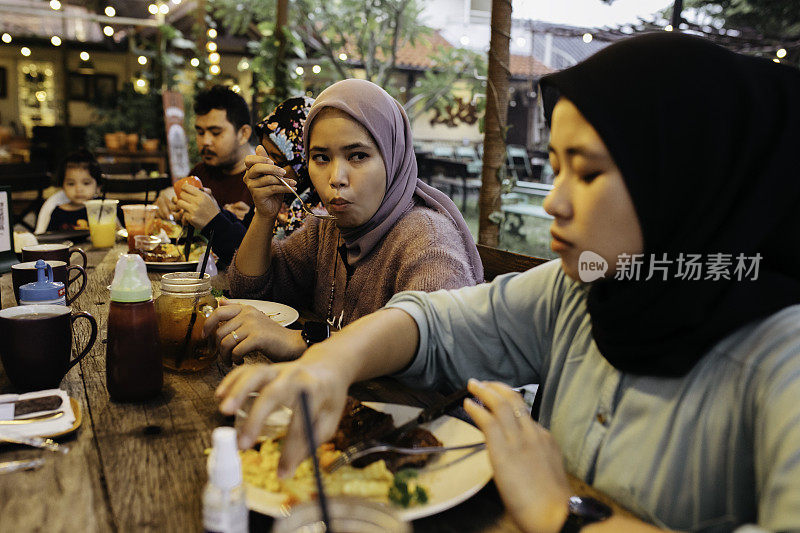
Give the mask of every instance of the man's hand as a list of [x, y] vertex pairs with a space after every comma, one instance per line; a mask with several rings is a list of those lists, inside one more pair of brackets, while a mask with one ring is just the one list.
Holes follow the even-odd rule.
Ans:
[[196, 229], [201, 230], [221, 211], [216, 201], [208, 190], [202, 190], [187, 184], [183, 184], [181, 196], [174, 204], [183, 211], [183, 221], [189, 223]]
[[257, 350], [263, 352], [274, 361], [285, 361], [298, 358], [307, 346], [299, 331], [284, 328], [262, 312], [251, 306], [235, 304], [229, 304], [222, 300], [219, 307], [209, 317], [204, 324], [203, 333], [207, 336], [216, 330], [216, 338], [223, 360], [228, 364], [232, 363], [241, 364], [246, 354]]
[[158, 207], [158, 214], [160, 218], [167, 220], [174, 219], [177, 215], [174, 201], [176, 197], [175, 193], [172, 187], [161, 190], [154, 204]]
[[239, 201], [235, 203], [225, 204], [223, 208], [224, 209], [234, 214], [239, 220], [243, 220], [245, 216], [249, 213], [250, 209], [251, 209], [249, 205], [242, 201]]

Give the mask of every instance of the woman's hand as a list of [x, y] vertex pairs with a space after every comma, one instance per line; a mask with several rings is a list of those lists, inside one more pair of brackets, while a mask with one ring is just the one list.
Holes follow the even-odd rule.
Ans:
[[253, 403], [245, 424], [239, 436], [239, 448], [246, 449], [253, 445], [267, 417], [280, 406], [286, 406], [294, 411], [284, 442], [278, 469], [279, 476], [283, 478], [292, 475], [301, 461], [309, 455], [299, 403], [299, 393], [304, 390], [309, 393], [310, 415], [318, 442], [324, 442], [333, 436], [343, 412], [350, 382], [343, 373], [341, 362], [334, 357], [304, 358], [299, 361], [288, 363], [246, 365], [235, 369], [227, 375], [217, 389], [216, 396], [220, 402], [220, 412], [233, 415], [252, 391], [259, 391], [259, 396]]
[[247, 353], [258, 350], [264, 353], [273, 360], [285, 361], [295, 359], [301, 355], [307, 346], [299, 331], [285, 328], [260, 311], [251, 306], [228, 303], [222, 299], [219, 307], [211, 314], [204, 324], [203, 332], [206, 337], [216, 329], [216, 338], [223, 360], [228, 364], [240, 364]]
[[560, 450], [549, 432], [532, 420], [527, 406], [520, 395], [502, 383], [470, 381], [468, 389], [485, 407], [469, 399], [464, 402], [465, 409], [485, 435], [490, 459], [494, 472], [494, 479], [506, 507], [519, 527], [525, 532], [559, 532], [565, 521], [568, 513], [567, 503], [571, 494]]
[[[256, 154], [246, 156], [245, 163], [247, 170], [243, 179], [253, 198], [256, 210], [255, 216], [264, 217], [274, 221], [283, 202], [283, 195], [287, 192], [285, 186], [275, 176], [283, 177], [287, 174], [285, 170], [274, 165], [272, 160], [268, 157], [265, 149], [259, 145], [256, 149]], [[288, 185], [295, 186], [296, 182], [289, 178], [284, 178]]]

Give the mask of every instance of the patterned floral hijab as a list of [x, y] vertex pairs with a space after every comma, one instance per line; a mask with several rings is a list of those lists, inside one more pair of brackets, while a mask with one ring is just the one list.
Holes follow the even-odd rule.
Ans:
[[[283, 155], [287, 164], [291, 167], [298, 176], [296, 189], [307, 204], [317, 205], [319, 199], [311, 183], [305, 159], [303, 140], [303, 126], [315, 99], [304, 96], [288, 98], [281, 103], [266, 117], [256, 125], [256, 132], [260, 140], [267, 137]], [[287, 234], [298, 228], [302, 223], [304, 216], [300, 203], [293, 195], [287, 195], [287, 199], [293, 199], [288, 205], [288, 221], [282, 224]]]

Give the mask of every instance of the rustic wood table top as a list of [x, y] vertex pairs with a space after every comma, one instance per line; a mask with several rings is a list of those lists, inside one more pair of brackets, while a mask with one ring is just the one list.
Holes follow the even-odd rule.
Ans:
[[[58, 440], [71, 448], [68, 454], [57, 454], [10, 444], [0, 444], [0, 461], [46, 457], [46, 465], [37, 470], [0, 476], [0, 532], [55, 531], [202, 531], [201, 495], [207, 477], [205, 449], [211, 446], [211, 430], [220, 425], [232, 425], [232, 418], [220, 415], [212, 393], [228, 369], [221, 362], [198, 374], [165, 373], [162, 393], [154, 400], [136, 403], [111, 402], [106, 388], [105, 343], [109, 301], [108, 289], [117, 257], [127, 250], [120, 244], [109, 250], [88, 250], [88, 284], [83, 294], [73, 303], [73, 308], [90, 312], [98, 321], [99, 333], [92, 351], [62, 379], [61, 388], [77, 401], [82, 412], [82, 425], [74, 432]], [[471, 498], [447, 512], [413, 522], [415, 532], [518, 531], [505, 511], [493, 482]], [[387, 378], [355, 385], [351, 393], [361, 399], [424, 406], [441, 397], [438, 393], [411, 390]], [[0, 277], [1, 302], [5, 308], [14, 304], [10, 273]], [[273, 519], [250, 512], [250, 531], [268, 531]], [[81, 320], [75, 326], [76, 345], [82, 348], [89, 334]], [[0, 373], [0, 393], [14, 392], [4, 373]], [[593, 492], [576, 481], [576, 490], [583, 494]], [[160, 280], [161, 273], [150, 273], [152, 281]], [[158, 297], [159, 283], [154, 283], [154, 297]]]

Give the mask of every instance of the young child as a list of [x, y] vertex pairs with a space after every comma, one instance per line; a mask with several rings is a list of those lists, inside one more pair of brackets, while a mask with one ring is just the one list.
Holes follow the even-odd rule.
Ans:
[[88, 229], [88, 220], [85, 202], [96, 197], [99, 192], [102, 174], [99, 165], [91, 153], [83, 148], [68, 155], [61, 167], [59, 175], [59, 181], [69, 202], [58, 206], [53, 211], [46, 231]]

